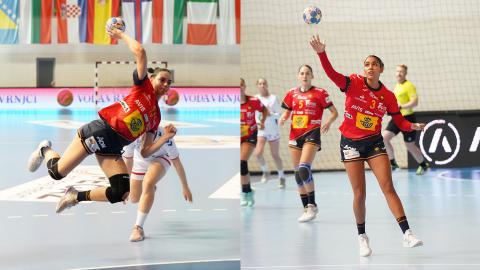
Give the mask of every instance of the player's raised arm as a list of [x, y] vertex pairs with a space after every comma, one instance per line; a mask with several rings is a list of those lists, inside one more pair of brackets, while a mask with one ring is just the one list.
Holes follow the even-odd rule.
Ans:
[[321, 64], [327, 75], [340, 89], [344, 89], [347, 85], [347, 80], [345, 76], [335, 71], [328, 58], [325, 51], [325, 44], [320, 41], [319, 35], [315, 35], [311, 37], [310, 42], [309, 42], [312, 48], [318, 55], [320, 59]]

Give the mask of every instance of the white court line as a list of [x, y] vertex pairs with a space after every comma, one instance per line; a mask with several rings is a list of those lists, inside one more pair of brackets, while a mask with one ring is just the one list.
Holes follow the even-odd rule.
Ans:
[[15, 219], [22, 218], [22, 216], [8, 216], [7, 219]]
[[222, 208], [219, 208], [215, 209], [211, 209], [214, 211], [228, 211], [228, 209]]
[[85, 215], [97, 215], [100, 213], [96, 212], [86, 212]]
[[148, 263], [140, 264], [116, 265], [110, 266], [102, 266], [86, 268], [74, 268], [68, 270], [85, 270], [100, 269], [121, 268], [127, 267], [144, 266], [162, 265], [177, 264], [185, 264], [198, 263], [219, 262], [233, 262], [240, 261], [240, 258], [236, 258], [232, 259], [216, 259], [208, 260], [178, 261], [172, 261], [166, 262], [154, 263], [146, 264]]
[[48, 215], [46, 214], [35, 214], [37, 215], [32, 215], [32, 217], [48, 217]]
[[357, 266], [364, 267], [379, 266], [383, 267], [387, 266], [404, 266], [402, 267], [409, 266], [480, 266], [480, 264], [377, 264], [366, 263], [362, 264], [351, 264], [321, 265], [302, 265], [280, 266], [242, 266], [242, 269], [302, 269], [307, 268], [330, 267], [353, 267]]
[[76, 214], [73, 213], [62, 213], [58, 215], [62, 216], [72, 216]]
[[213, 199], [239, 199], [240, 177], [240, 173], [238, 173], [235, 175], [217, 190], [208, 197], [208, 198]]
[[166, 209], [162, 210], [162, 212], [175, 212], [178, 210], [170, 209]]
[[127, 212], [125, 211], [113, 211], [110, 213], [115, 214], [124, 214]]
[[186, 211], [195, 212], [199, 212], [204, 210], [202, 209], [189, 209]]

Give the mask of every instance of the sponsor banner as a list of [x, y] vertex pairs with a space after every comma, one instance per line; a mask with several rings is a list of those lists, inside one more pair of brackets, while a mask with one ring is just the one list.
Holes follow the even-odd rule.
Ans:
[[[425, 129], [417, 136], [416, 141], [423, 155], [432, 167], [443, 168], [480, 166], [480, 110], [472, 110], [470, 111], [450, 111], [428, 112], [421, 112], [415, 113], [416, 118], [418, 123], [426, 123]], [[419, 165], [410, 154], [408, 160], [408, 168], [415, 168]]]
[[[65, 108], [57, 102], [58, 94], [62, 91], [63, 96], [59, 99], [66, 99], [64, 90], [67, 89], [71, 92], [73, 101], [67, 108], [72, 109], [91, 109], [95, 107], [94, 93], [93, 88], [0, 88], [0, 110], [19, 109], [60, 109]], [[165, 105], [166, 96], [159, 101], [161, 107], [166, 108], [193, 108], [197, 109], [204, 108], [227, 108], [238, 109], [240, 102], [240, 92], [238, 87], [215, 87], [207, 88], [201, 87], [197, 88], [193, 87], [172, 87], [171, 89], [177, 91], [179, 95], [179, 100], [177, 104], [173, 106]], [[98, 107], [102, 108], [111, 104], [121, 99], [129, 93], [130, 88], [124, 87], [122, 88], [100, 88], [98, 94]]]

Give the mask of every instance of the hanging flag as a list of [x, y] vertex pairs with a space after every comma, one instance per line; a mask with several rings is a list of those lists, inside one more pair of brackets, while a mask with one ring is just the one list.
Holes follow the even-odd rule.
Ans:
[[20, 0], [20, 10], [19, 14], [20, 18], [19, 27], [19, 38], [20, 43], [33, 44], [47, 44], [51, 43], [51, 20], [53, 12], [53, 0], [29, 0], [31, 1]]
[[81, 8], [78, 4], [79, 0], [56, 0], [56, 6], [57, 14], [56, 12], [57, 22], [57, 35], [58, 43], [80, 43], [79, 34], [79, 20], [81, 12]]
[[18, 0], [3, 0], [0, 6], [0, 44], [13, 44], [18, 43], [18, 36], [19, 30], [18, 32], [19, 16], [19, 4]]
[[78, 0], [78, 6], [80, 7], [79, 28], [79, 38], [80, 42], [91, 43], [101, 45], [116, 44], [118, 41], [110, 39], [106, 32], [105, 25], [108, 19], [112, 17], [119, 17], [119, 10], [120, 0]]
[[187, 29], [187, 44], [200, 45], [213, 45], [217, 44], [217, 33], [216, 24], [217, 14], [217, 10], [218, 0], [188, 0], [187, 5], [187, 20], [188, 24]]
[[235, 0], [235, 13], [236, 31], [236, 43], [239, 44], [240, 44], [241, 25], [241, 5], [240, 0]]
[[183, 16], [185, 0], [122, 0], [122, 16], [126, 24], [126, 33], [140, 42], [144, 44], [149, 43], [165, 43], [170, 44], [174, 43], [179, 44], [183, 43]]
[[237, 9], [236, 2], [239, 0], [218, 0], [219, 10], [219, 18], [217, 26], [217, 43], [220, 44], [230, 44], [228, 45], [236, 44], [236, 7]]

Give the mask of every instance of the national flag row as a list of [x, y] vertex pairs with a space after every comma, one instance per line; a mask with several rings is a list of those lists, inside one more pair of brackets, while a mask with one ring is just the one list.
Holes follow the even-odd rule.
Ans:
[[106, 33], [105, 28], [106, 21], [111, 17], [122, 17], [126, 25], [126, 32], [141, 43], [170, 44], [210, 45], [223, 44], [240, 44], [240, 0], [0, 0], [0, 44], [67, 44], [86, 43], [103, 45], [116, 44], [116, 40], [111, 40]]

